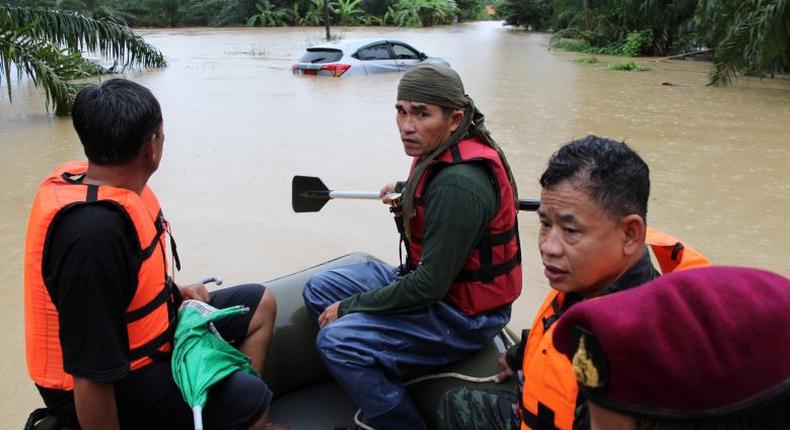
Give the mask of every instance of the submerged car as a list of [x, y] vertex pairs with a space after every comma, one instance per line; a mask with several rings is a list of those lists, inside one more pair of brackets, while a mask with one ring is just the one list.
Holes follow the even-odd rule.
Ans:
[[430, 57], [424, 53], [401, 41], [381, 39], [354, 39], [319, 45], [308, 48], [298, 62], [292, 66], [292, 72], [296, 75], [309, 75], [338, 77], [361, 76], [372, 74], [404, 71], [420, 63], [440, 64], [449, 67], [449, 63], [443, 59], [436, 57]]

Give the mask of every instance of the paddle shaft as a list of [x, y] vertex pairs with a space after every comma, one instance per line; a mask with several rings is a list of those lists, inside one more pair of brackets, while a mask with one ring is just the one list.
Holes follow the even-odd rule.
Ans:
[[[364, 199], [375, 200], [380, 199], [379, 192], [359, 191], [340, 191], [328, 190], [326, 191], [307, 191], [300, 193], [300, 196], [308, 198], [327, 199]], [[536, 212], [540, 204], [538, 200], [530, 199], [520, 199], [518, 202], [518, 206], [519, 210]], [[398, 193], [392, 193], [397, 197]]]
[[378, 200], [380, 197], [378, 192], [360, 191], [349, 191], [319, 190], [317, 191], [305, 191], [299, 194], [300, 197], [319, 199], [363, 199]]
[[329, 191], [329, 197], [333, 199], [380, 199], [379, 192], [351, 191]]

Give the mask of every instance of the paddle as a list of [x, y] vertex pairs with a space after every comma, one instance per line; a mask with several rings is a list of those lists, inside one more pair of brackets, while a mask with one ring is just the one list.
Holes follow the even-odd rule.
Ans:
[[[379, 200], [379, 192], [350, 191], [339, 191], [331, 190], [322, 182], [320, 178], [304, 176], [294, 176], [292, 182], [292, 205], [293, 209], [296, 213], [309, 212], [319, 212], [330, 199], [366, 199]], [[530, 211], [537, 211], [539, 204], [539, 200], [529, 199], [520, 199], [518, 203], [519, 210]], [[391, 193], [389, 197], [394, 198], [398, 197], [400, 193]]]

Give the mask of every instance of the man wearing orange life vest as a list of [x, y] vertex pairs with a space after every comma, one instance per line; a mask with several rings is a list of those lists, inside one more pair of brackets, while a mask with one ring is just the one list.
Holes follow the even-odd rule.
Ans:
[[[204, 285], [177, 286], [168, 275], [166, 240], [169, 230], [153, 191], [146, 185], [161, 161], [164, 138], [160, 105], [149, 90], [130, 81], [115, 79], [85, 88], [76, 97], [73, 108], [73, 122], [89, 162], [66, 162], [42, 182], [32, 207], [25, 249], [25, 328], [28, 371], [45, 402], [48, 415], [57, 419], [61, 427], [89, 429], [191, 429], [192, 415], [172, 377], [170, 357], [177, 304], [182, 298], [203, 300], [218, 308], [236, 305], [248, 306], [250, 313], [214, 323], [222, 336], [250, 357], [253, 367], [260, 373], [274, 323], [276, 303], [272, 294], [259, 284], [248, 284], [209, 293]], [[211, 388], [204, 412], [204, 420], [209, 428], [265, 428], [272, 393], [259, 377], [237, 371]], [[176, 267], [180, 265], [171, 236], [171, 251]]]
[[541, 186], [539, 248], [547, 279], [553, 289], [546, 298], [530, 330], [525, 332], [521, 342], [500, 358], [500, 381], [507, 379], [519, 369], [521, 385], [518, 393], [501, 390], [454, 390], [447, 394], [439, 408], [441, 429], [468, 429], [477, 428], [521, 430], [586, 429], [589, 425], [584, 400], [579, 394], [572, 366], [566, 357], [554, 349], [551, 340], [554, 324], [565, 311], [583, 300], [636, 287], [661, 275], [651, 264], [649, 249], [653, 251], [664, 273], [707, 264], [707, 260], [697, 252], [668, 235], [647, 227], [646, 220], [649, 189], [649, 169], [642, 159], [625, 144], [596, 136], [589, 136], [566, 144], [552, 156], [540, 180]]

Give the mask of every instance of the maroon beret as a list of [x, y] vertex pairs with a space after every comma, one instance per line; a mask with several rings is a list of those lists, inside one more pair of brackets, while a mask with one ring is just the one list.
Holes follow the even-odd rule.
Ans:
[[774, 273], [753, 269], [726, 267], [707, 267], [668, 274], [637, 288], [579, 303], [566, 312], [557, 323], [553, 339], [556, 348], [571, 359], [580, 388], [586, 398], [602, 406], [636, 416], [679, 418], [697, 418], [727, 415], [790, 394], [790, 280]]

